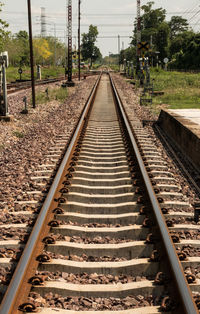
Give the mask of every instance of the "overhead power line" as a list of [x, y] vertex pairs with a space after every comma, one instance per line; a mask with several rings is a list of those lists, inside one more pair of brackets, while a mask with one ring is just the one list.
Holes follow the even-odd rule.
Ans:
[[188, 14], [192, 13], [199, 7], [199, 3], [197, 4], [195, 4], [191, 9], [191, 5], [183, 14]]
[[[114, 16], [118, 17], [121, 16], [136, 16], [136, 13], [101, 13], [84, 13], [86, 14], [81, 14], [82, 16], [87, 17], [102, 17], [100, 16], [104, 17], [109, 16], [107, 17]], [[17, 15], [15, 14], [23, 15], [27, 15], [27, 12], [20, 11], [5, 11], [2, 13], [7, 14], [12, 14]], [[185, 14], [190, 13], [193, 11], [191, 10], [189, 11], [182, 11], [166, 12], [166, 15], [179, 14]], [[45, 16], [47, 17], [57, 16], [61, 16], [65, 17], [65, 13], [50, 13]], [[31, 15], [39, 15], [39, 13], [34, 13]], [[77, 12], [76, 14], [73, 14], [73, 16], [77, 16]]]
[[192, 20], [200, 14], [200, 10], [198, 10], [188, 21], [190, 22]]

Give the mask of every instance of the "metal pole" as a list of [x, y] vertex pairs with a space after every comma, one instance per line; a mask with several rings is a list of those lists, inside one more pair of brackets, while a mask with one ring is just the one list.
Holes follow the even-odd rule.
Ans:
[[6, 75], [6, 68], [5, 63], [4, 61], [2, 67], [3, 83], [3, 91], [4, 107], [4, 115], [7, 116], [8, 114], [8, 110], [7, 95], [7, 90]]
[[32, 91], [32, 102], [33, 108], [36, 108], [35, 95], [35, 87], [34, 72], [34, 68], [33, 51], [32, 34], [32, 30], [31, 13], [31, 5], [30, 0], [27, 0], [28, 8], [28, 14], [29, 32], [29, 39], [30, 51], [30, 55], [31, 73]]
[[120, 71], [120, 35], [118, 35], [118, 47], [119, 61], [119, 73]]
[[57, 59], [56, 54], [56, 25], [54, 22], [54, 55], [55, 61], [54, 59], [54, 64], [56, 67], [56, 57]]
[[68, 0], [68, 82], [71, 83], [72, 81], [72, 0]]
[[137, 0], [137, 39], [136, 56], [136, 73], [138, 73], [139, 69], [139, 63], [140, 51], [138, 45], [141, 41], [141, 7], [140, 7], [141, 5], [140, 0]]
[[80, 8], [81, 0], [79, 0], [78, 3], [78, 70], [79, 82], [81, 78], [80, 69], [80, 60], [81, 56], [80, 47], [80, 21], [81, 17], [80, 12]]

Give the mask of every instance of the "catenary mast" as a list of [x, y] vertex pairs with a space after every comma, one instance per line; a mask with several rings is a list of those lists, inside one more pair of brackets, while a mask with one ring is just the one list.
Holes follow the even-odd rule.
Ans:
[[136, 49], [136, 59], [137, 61], [136, 68], [137, 73], [139, 69], [139, 61], [140, 51], [138, 45], [141, 41], [141, 4], [140, 0], [137, 0], [137, 36], [136, 40], [137, 38], [136, 46], [137, 44]]
[[68, 0], [68, 82], [72, 82], [72, 0]]

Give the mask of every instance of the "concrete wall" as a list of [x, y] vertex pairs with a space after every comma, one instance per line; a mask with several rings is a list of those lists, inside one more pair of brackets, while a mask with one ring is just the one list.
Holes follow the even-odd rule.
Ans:
[[168, 136], [172, 138], [179, 147], [183, 153], [187, 155], [187, 156], [200, 171], [200, 126], [199, 126], [191, 121], [184, 118], [176, 114], [173, 114], [167, 110], [162, 110], [158, 120], [158, 124], [162, 130], [163, 129]]

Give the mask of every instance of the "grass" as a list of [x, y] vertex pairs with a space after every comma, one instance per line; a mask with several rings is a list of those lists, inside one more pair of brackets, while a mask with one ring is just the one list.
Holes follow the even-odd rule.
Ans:
[[196, 108], [200, 108], [200, 73], [195, 74], [191, 73], [171, 72], [167, 72], [162, 70], [153, 69], [151, 72], [151, 79], [154, 79], [154, 91], [164, 91], [164, 95], [160, 96], [153, 97], [153, 105], [158, 106], [164, 104], [168, 105], [168, 108], [175, 109]]
[[16, 130], [17, 131], [13, 131], [13, 135], [17, 137], [18, 138], [23, 138], [24, 136], [25, 135], [21, 132]]
[[5, 149], [5, 145], [4, 144], [0, 144], [0, 152]]
[[[43, 67], [41, 68], [42, 72], [42, 79], [49, 78], [53, 78], [64, 75], [64, 69], [61, 65], [60, 67]], [[7, 82], [10, 83], [11, 81], [15, 81], [18, 79], [20, 79], [20, 75], [18, 73], [18, 67], [15, 67], [9, 66], [6, 72], [7, 78]], [[28, 67], [22, 67], [23, 72], [22, 75], [22, 79], [24, 80], [31, 79], [31, 75], [30, 68]], [[37, 74], [36, 71], [36, 66], [35, 68], [35, 79]]]
[[48, 90], [48, 96], [46, 92], [41, 92], [36, 94], [36, 104], [46, 104], [50, 101], [57, 100], [57, 101], [62, 102], [66, 99], [68, 95], [68, 92], [67, 88], [59, 87], [61, 88], [49, 89]]
[[119, 65], [117, 64], [112, 64], [107, 66], [109, 67], [114, 71], [119, 71]]
[[[41, 67], [42, 79], [51, 78], [56, 78], [60, 76], [64, 76], [65, 72], [65, 69], [61, 66], [56, 67], [52, 66], [44, 66], [46, 67]], [[6, 71], [7, 81], [9, 83], [20, 79], [20, 76], [18, 72], [19, 67], [15, 67], [9, 66]], [[22, 67], [23, 72], [22, 75], [21, 79], [24, 80], [30, 80], [31, 78], [31, 72], [30, 67]], [[37, 78], [37, 74], [36, 67], [34, 69], [34, 73], [35, 79]], [[73, 69], [72, 73], [75, 74], [79, 71], [78, 70], [76, 67], [75, 69]]]

